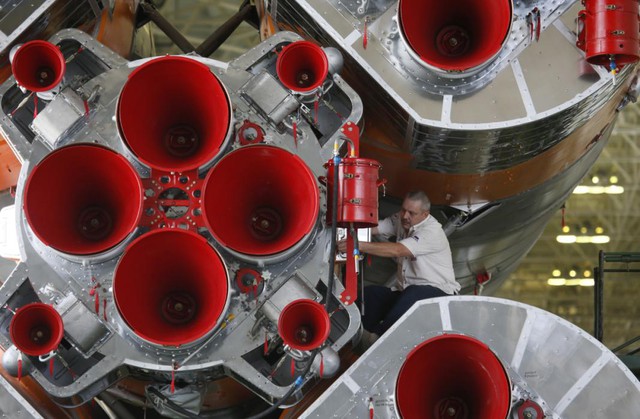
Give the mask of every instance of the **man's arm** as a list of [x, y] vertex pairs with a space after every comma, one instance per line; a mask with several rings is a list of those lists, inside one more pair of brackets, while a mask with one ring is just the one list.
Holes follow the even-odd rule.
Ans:
[[[384, 257], [414, 257], [407, 247], [400, 243], [386, 242], [359, 242], [359, 249], [362, 253], [366, 253], [377, 256]], [[338, 249], [343, 252], [346, 251], [346, 242], [341, 240], [338, 244]]]

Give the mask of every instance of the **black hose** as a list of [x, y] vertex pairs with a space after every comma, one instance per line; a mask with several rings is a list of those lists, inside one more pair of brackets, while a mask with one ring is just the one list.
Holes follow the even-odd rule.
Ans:
[[334, 285], [335, 265], [336, 246], [337, 234], [337, 222], [339, 179], [339, 157], [335, 156], [334, 161], [333, 181], [332, 200], [331, 239], [329, 253], [329, 274], [327, 284], [327, 288], [324, 300], [325, 310], [330, 313], [330, 303]]

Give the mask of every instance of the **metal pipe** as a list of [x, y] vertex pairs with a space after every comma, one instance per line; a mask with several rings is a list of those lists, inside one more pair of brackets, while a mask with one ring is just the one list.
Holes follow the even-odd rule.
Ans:
[[241, 9], [222, 25], [195, 49], [196, 53], [204, 57], [208, 57], [219, 48], [245, 19], [252, 10], [253, 6], [247, 2]]
[[162, 16], [156, 8], [151, 4], [142, 2], [140, 5], [141, 9], [145, 16], [155, 23], [162, 32], [166, 34], [169, 39], [176, 44], [176, 46], [185, 53], [193, 52], [195, 48], [172, 24]]

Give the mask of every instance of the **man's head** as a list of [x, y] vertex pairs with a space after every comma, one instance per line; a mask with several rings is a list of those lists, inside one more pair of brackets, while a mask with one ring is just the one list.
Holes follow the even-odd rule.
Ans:
[[410, 228], [426, 219], [428, 217], [430, 209], [430, 201], [426, 194], [422, 191], [413, 191], [415, 192], [410, 192], [405, 196], [400, 213], [401, 221], [402, 225], [405, 230], [409, 230]]

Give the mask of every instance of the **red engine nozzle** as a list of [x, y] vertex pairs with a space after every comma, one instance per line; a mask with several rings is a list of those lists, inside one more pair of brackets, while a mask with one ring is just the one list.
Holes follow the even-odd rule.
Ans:
[[325, 342], [329, 335], [330, 329], [330, 320], [328, 314], [323, 306], [317, 302], [307, 299], [299, 299], [288, 304], [282, 311], [278, 320], [278, 331], [284, 343], [294, 349], [308, 351], [316, 348], [320, 346]]
[[141, 216], [143, 197], [142, 184], [137, 173], [125, 158], [117, 153], [101, 146], [89, 145], [71, 145], [54, 151], [36, 165], [26, 181], [24, 193], [24, 209], [26, 218], [36, 236], [45, 244], [64, 253], [76, 255], [88, 255], [103, 252], [113, 247], [125, 239], [136, 228]]
[[186, 171], [205, 166], [220, 152], [229, 133], [231, 126], [230, 100], [222, 84], [207, 66], [192, 59], [183, 57], [168, 56], [155, 59], [141, 65], [131, 73], [120, 94], [117, 110], [118, 125], [122, 136], [131, 151], [143, 163], [154, 169], [165, 171]]
[[319, 205], [319, 193], [314, 175], [304, 162], [297, 156], [283, 149], [274, 146], [252, 145], [233, 151], [221, 159], [209, 172], [203, 190], [203, 214], [211, 232], [220, 243], [240, 253], [257, 256], [265, 256], [280, 253], [290, 248], [301, 240], [313, 227], [318, 217]]
[[400, 29], [411, 50], [427, 65], [444, 71], [461, 72], [475, 68], [487, 62], [499, 52], [507, 38], [512, 20], [512, 0], [497, 0], [489, 2], [481, 0], [461, 0], [453, 2], [434, 0], [400, 0], [398, 9]]
[[30, 303], [18, 309], [11, 321], [9, 329], [11, 339], [18, 350], [30, 356], [39, 356], [48, 354], [53, 351], [59, 346], [64, 334], [64, 330], [63, 321], [59, 313], [50, 305], [42, 303]]
[[204, 238], [189, 230], [154, 230], [134, 240], [126, 249], [115, 270], [113, 282], [114, 301], [124, 320], [137, 335], [148, 341], [159, 345], [178, 346], [192, 343], [213, 330], [220, 322], [227, 304], [229, 285], [226, 268], [219, 254]]
[[445, 334], [425, 341], [412, 350], [408, 355], [399, 373], [396, 388], [397, 406], [403, 418], [465, 419], [478, 418], [505, 419], [509, 413], [511, 401], [510, 381], [502, 363], [487, 345], [472, 337], [455, 334]]
[[285, 46], [278, 56], [276, 64], [276, 70], [278, 77], [283, 85], [290, 90], [294, 92], [303, 93], [310, 92], [322, 85], [328, 74], [329, 66], [327, 56], [320, 46], [308, 41], [298, 41]]
[[12, 71], [17, 83], [21, 86], [30, 91], [37, 92], [44, 92], [54, 89], [61, 81], [64, 75], [66, 66], [65, 59], [60, 50], [57, 46], [49, 42], [40, 40], [34, 40], [21, 45], [16, 51], [11, 63]]

